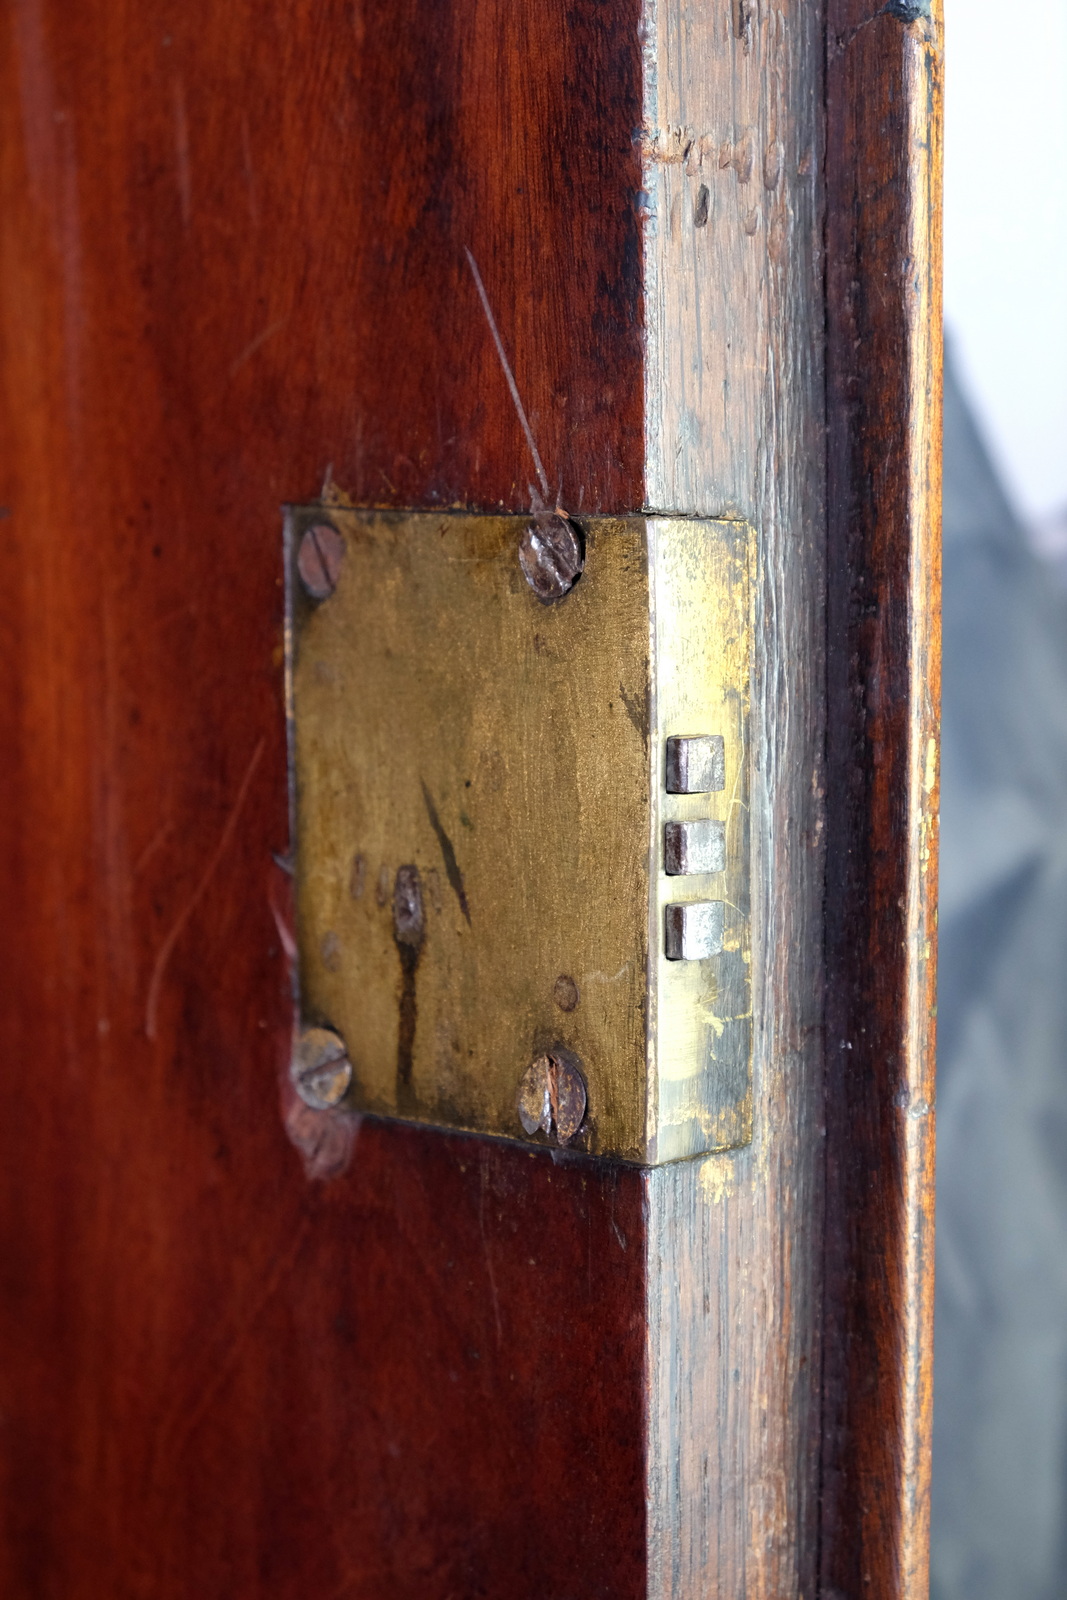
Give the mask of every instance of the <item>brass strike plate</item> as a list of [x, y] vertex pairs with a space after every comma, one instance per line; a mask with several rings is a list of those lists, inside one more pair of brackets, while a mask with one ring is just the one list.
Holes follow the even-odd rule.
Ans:
[[329, 1081], [353, 1109], [653, 1165], [744, 1144], [751, 1140], [750, 785], [749, 696], [755, 535], [746, 523], [653, 517], [581, 518], [585, 570], [565, 598], [546, 604], [533, 592], [517, 557], [530, 517], [366, 511], [314, 505], [287, 511], [287, 662], [301, 1025], [338, 1034], [352, 1066], [329, 1062]]

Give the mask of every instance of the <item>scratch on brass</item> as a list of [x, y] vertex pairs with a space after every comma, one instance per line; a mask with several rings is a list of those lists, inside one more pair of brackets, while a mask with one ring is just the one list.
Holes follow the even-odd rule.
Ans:
[[440, 846], [449, 883], [457, 898], [460, 908], [468, 926], [471, 926], [471, 916], [463, 878], [452, 842], [442, 824], [431, 794], [425, 782], [420, 780], [423, 795], [430, 823]]

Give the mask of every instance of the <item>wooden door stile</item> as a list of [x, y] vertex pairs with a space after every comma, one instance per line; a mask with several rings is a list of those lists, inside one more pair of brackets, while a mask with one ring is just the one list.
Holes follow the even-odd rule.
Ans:
[[653, 506], [749, 519], [758, 537], [753, 804], [754, 1141], [748, 1149], [653, 1173], [648, 1180], [649, 1472], [651, 1593], [670, 1596], [813, 1595], [817, 1538], [818, 1383], [822, 1214], [822, 991], [825, 489], [822, 254], [823, 26], [821, 7], [655, 4], [648, 11], [645, 63], [646, 187], [652, 215], [645, 229], [645, 495]]
[[825, 1286], [822, 1588], [827, 1595], [920, 1596], [927, 1594], [932, 1392], [934, 1084], [940, 631], [941, 266], [940, 237], [942, 18], [940, 5], [901, 0], [877, 11], [851, 0], [832, 0], [827, 27], [827, 175], [829, 527], [828, 803], [826, 1095], [828, 1224]]

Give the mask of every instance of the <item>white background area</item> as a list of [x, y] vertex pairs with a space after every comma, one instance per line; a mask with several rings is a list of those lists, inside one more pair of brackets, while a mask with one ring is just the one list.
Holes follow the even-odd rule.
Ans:
[[1067, 0], [946, 0], [945, 263], [945, 317], [960, 374], [1009, 497], [1025, 520], [1044, 533], [1044, 544], [1067, 544]]

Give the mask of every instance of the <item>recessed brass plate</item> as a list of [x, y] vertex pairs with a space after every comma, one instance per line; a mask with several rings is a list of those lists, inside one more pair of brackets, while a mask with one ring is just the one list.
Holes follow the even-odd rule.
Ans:
[[[753, 533], [745, 523], [642, 517], [582, 519], [585, 570], [566, 598], [546, 605], [530, 590], [517, 556], [529, 518], [367, 511], [305, 505], [288, 511], [288, 685], [301, 1016], [305, 1025], [333, 1029], [345, 1042], [354, 1072], [346, 1103], [367, 1112], [538, 1143], [556, 1140], [555, 1124], [528, 1135], [531, 1063], [565, 1061], [584, 1079], [587, 1106], [578, 1130], [573, 1095], [563, 1125], [570, 1148], [650, 1165], [744, 1144], [751, 1138], [749, 720]], [[723, 738], [725, 787], [703, 794], [667, 793], [666, 740], [671, 736]], [[666, 823], [713, 819], [726, 825], [724, 870], [669, 877], [663, 852]], [[698, 959], [666, 959], [667, 907], [720, 901], [721, 951]], [[308, 584], [308, 528], [334, 529], [330, 571]]]

